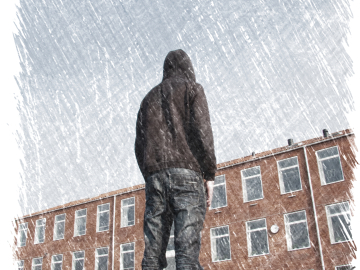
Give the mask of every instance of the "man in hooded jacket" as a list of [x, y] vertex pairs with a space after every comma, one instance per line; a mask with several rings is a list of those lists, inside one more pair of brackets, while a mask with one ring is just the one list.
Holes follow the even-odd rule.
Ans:
[[183, 50], [176, 50], [168, 53], [164, 62], [162, 82], [151, 90], [144, 98], [139, 109], [136, 127], [136, 133], [135, 152], [138, 164], [146, 182], [146, 205], [144, 217], [144, 231], [145, 249], [141, 269], [154, 270], [167, 268], [166, 250], [169, 239], [171, 226], [174, 220], [174, 230], [176, 269], [203, 269], [199, 263], [200, 241], [200, 234], [205, 217], [206, 205], [210, 206], [213, 190], [213, 185], [216, 169], [216, 162], [212, 132], [207, 102], [203, 87], [196, 82], [194, 71], [190, 58]]

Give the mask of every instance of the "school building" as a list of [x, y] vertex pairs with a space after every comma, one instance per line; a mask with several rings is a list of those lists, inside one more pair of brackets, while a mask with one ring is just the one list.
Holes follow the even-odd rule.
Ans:
[[[219, 164], [214, 185], [214, 197], [210, 208], [207, 212], [201, 236], [201, 245], [200, 261], [204, 269], [320, 269], [339, 270], [352, 269], [351, 262], [354, 257], [355, 244], [351, 234], [352, 199], [351, 191], [354, 178], [353, 169], [356, 163], [355, 154], [354, 135], [350, 129], [333, 133], [323, 130], [323, 136], [295, 143], [290, 138], [286, 146]], [[111, 192], [92, 198], [80, 200], [22, 217], [14, 222], [17, 236], [14, 242], [14, 256], [18, 270], [118, 270], [141, 269], [141, 262], [144, 248], [143, 233], [143, 220], [145, 205], [145, 184]], [[174, 237], [172, 231], [166, 255], [169, 263], [167, 269], [175, 269]]]

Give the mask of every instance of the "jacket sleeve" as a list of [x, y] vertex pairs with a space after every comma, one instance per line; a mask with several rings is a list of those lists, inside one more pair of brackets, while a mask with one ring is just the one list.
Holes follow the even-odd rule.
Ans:
[[215, 177], [216, 167], [216, 160], [214, 148], [214, 143], [212, 130], [210, 121], [210, 117], [206, 98], [203, 87], [199, 84], [195, 84], [194, 95], [190, 101], [190, 122], [191, 126], [190, 131], [190, 135], [191, 149], [199, 164], [206, 180], [213, 181]]
[[136, 129], [135, 149], [135, 154], [137, 161], [139, 167], [142, 173], [143, 174], [144, 174], [143, 170], [144, 158], [144, 131], [143, 122], [142, 111], [142, 107], [141, 105], [137, 116]]

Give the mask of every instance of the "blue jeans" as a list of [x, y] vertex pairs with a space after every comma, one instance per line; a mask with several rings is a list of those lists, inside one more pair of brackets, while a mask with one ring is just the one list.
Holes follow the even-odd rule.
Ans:
[[146, 179], [146, 207], [144, 217], [144, 231], [145, 249], [142, 264], [142, 270], [159, 270], [167, 267], [166, 256], [166, 250], [169, 239], [172, 222], [174, 221], [175, 257], [177, 270], [194, 270], [203, 269], [199, 262], [199, 255], [201, 242], [200, 235], [203, 225], [206, 209], [206, 203], [205, 190], [201, 174], [191, 170], [180, 168], [170, 168], [159, 171], [153, 174]]

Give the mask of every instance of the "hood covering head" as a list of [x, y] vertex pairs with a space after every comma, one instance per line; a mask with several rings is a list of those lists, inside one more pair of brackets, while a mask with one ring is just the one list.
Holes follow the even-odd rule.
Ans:
[[164, 62], [163, 71], [163, 81], [168, 78], [173, 77], [181, 77], [186, 78], [194, 82], [196, 81], [194, 70], [192, 63], [189, 57], [183, 50], [179, 49], [174, 51], [170, 51], [167, 55]]

